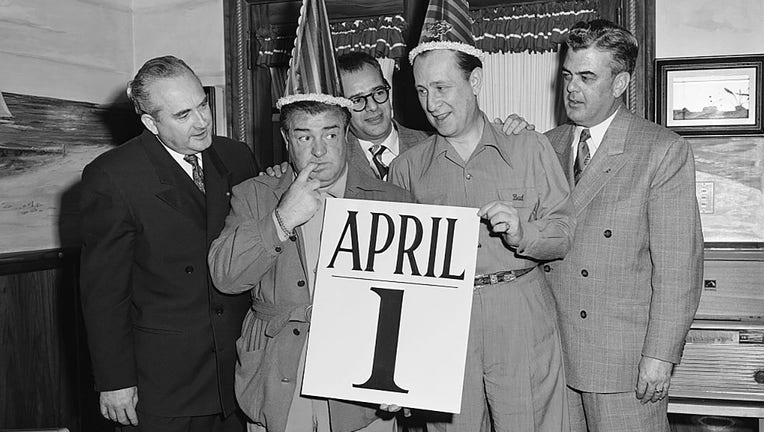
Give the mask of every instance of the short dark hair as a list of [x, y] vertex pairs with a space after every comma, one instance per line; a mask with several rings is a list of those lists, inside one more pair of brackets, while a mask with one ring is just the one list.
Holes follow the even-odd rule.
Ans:
[[[454, 54], [457, 65], [462, 72], [465, 79], [469, 79], [470, 75], [474, 69], [483, 67], [482, 61], [478, 57], [456, 50], [451, 50]], [[417, 56], [414, 60], [415, 62], [418, 57], [427, 56], [435, 50], [429, 50], [423, 52]]]
[[286, 132], [290, 129], [292, 119], [296, 113], [303, 112], [312, 115], [333, 111], [339, 113], [343, 123], [343, 128], [347, 127], [350, 121], [350, 113], [347, 108], [336, 105], [313, 101], [297, 101], [281, 107], [280, 116], [280, 126], [282, 131]]
[[575, 51], [592, 47], [599, 50], [611, 53], [614, 60], [611, 64], [611, 70], [614, 76], [621, 72], [627, 72], [633, 74], [639, 49], [637, 39], [626, 29], [605, 19], [599, 19], [587, 22], [578, 22], [571, 29], [566, 41], [567, 48]]
[[198, 79], [192, 69], [182, 60], [173, 56], [164, 56], [151, 59], [143, 64], [136, 74], [133, 80], [128, 83], [127, 90], [127, 95], [133, 103], [136, 112], [139, 116], [144, 113], [148, 114], [155, 118], [158, 113], [158, 108], [152, 105], [150, 96], [149, 85], [158, 79], [176, 77], [184, 74], [189, 73]]
[[352, 51], [337, 57], [337, 64], [338, 68], [341, 73], [351, 73], [360, 71], [365, 67], [370, 67], [378, 73], [381, 80], [385, 81], [385, 79], [380, 64], [374, 57], [367, 53], [363, 52]]

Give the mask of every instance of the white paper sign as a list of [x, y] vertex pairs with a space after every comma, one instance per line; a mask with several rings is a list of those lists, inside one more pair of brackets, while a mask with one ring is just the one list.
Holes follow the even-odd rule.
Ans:
[[477, 249], [479, 220], [476, 209], [470, 208], [341, 199], [328, 199], [326, 205], [302, 394], [338, 399], [388, 404], [454, 413], [460, 410]]

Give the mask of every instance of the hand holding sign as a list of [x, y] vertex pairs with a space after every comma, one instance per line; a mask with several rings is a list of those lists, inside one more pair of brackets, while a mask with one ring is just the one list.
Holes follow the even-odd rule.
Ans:
[[523, 235], [522, 227], [520, 224], [518, 210], [514, 208], [510, 202], [502, 201], [492, 201], [480, 208], [478, 212], [478, 216], [489, 222], [492, 232], [503, 235], [506, 242], [512, 246], [517, 246], [522, 239]]
[[315, 163], [311, 162], [302, 170], [286, 192], [282, 197], [277, 208], [278, 212], [281, 217], [286, 229], [290, 231], [308, 221], [316, 212], [320, 207], [320, 194], [318, 190], [320, 183], [316, 180], [310, 179], [310, 175], [316, 167]]

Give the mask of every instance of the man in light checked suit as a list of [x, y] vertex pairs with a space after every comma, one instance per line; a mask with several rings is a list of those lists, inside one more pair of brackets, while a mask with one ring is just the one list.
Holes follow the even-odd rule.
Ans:
[[570, 122], [546, 133], [556, 151], [572, 190], [571, 199], [577, 222], [572, 248], [565, 258], [544, 266], [555, 296], [561, 330], [573, 431], [668, 431], [667, 397], [673, 366], [680, 361], [684, 340], [699, 303], [703, 260], [703, 241], [695, 192], [695, 174], [692, 150], [685, 140], [665, 128], [635, 116], [619, 102], [631, 79], [638, 51], [636, 40], [629, 32], [603, 19], [576, 25], [570, 32], [562, 73], [565, 91], [565, 107]]

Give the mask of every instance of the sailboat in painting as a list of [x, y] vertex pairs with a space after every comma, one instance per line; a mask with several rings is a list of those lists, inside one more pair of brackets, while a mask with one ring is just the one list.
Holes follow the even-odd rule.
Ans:
[[0, 119], [3, 118], [13, 118], [13, 116], [4, 100], [4, 99], [1, 92], [0, 93]]

